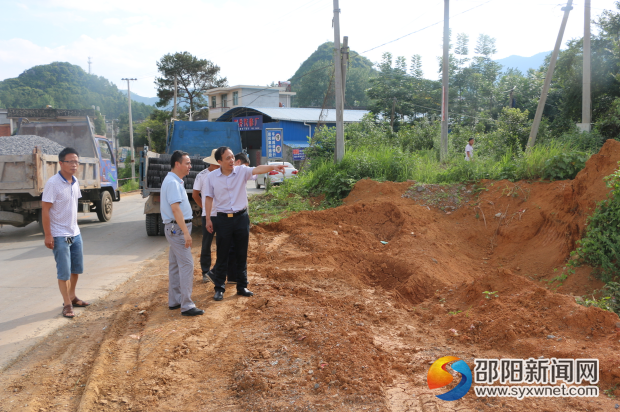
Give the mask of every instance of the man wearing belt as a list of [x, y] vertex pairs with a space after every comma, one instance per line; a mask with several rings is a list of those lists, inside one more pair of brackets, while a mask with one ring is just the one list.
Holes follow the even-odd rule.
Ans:
[[[203, 162], [208, 163], [209, 167], [198, 174], [195, 179], [193, 187], [192, 197], [197, 204], [201, 205], [202, 211], [202, 245], [200, 258], [200, 262], [202, 273], [203, 284], [209, 282], [214, 273], [211, 270], [211, 247], [213, 238], [213, 234], [206, 230], [206, 216], [204, 206], [204, 196], [206, 183], [206, 179], [209, 173], [219, 167], [214, 157], [215, 150], [214, 148], [210, 156], [203, 159]], [[210, 218], [215, 216], [215, 211], [212, 211]]]
[[263, 165], [256, 167], [234, 166], [235, 156], [230, 148], [224, 146], [217, 149], [214, 155], [221, 168], [208, 174], [205, 195], [205, 211], [208, 216], [214, 207], [217, 216], [211, 220], [207, 220], [207, 230], [212, 233], [215, 231], [216, 235], [217, 261], [213, 270], [214, 274], [215, 293], [214, 300], [222, 300], [225, 289], [225, 281], [231, 244], [234, 244], [237, 276], [237, 294], [244, 296], [253, 296], [252, 292], [247, 289], [247, 252], [249, 240], [249, 217], [247, 213], [248, 202], [247, 198], [246, 185], [253, 175], [261, 174], [276, 170], [284, 173], [285, 169], [284, 165]]
[[170, 245], [169, 256], [169, 292], [168, 301], [170, 310], [181, 309], [182, 316], [192, 316], [201, 315], [205, 312], [197, 308], [191, 299], [193, 284], [194, 263], [191, 251], [192, 242], [191, 233], [192, 209], [184, 185], [183, 178], [188, 175], [191, 168], [191, 162], [188, 153], [177, 150], [172, 154], [170, 162], [172, 171], [165, 177], [161, 187], [161, 202], [160, 206], [163, 223], [165, 224], [165, 235]]

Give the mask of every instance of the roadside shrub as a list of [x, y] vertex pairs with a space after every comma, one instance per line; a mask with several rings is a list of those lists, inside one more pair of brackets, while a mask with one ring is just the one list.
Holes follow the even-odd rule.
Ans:
[[578, 247], [571, 255], [578, 255], [578, 260], [572, 265], [575, 266], [582, 262], [587, 263], [595, 268], [595, 274], [600, 277], [603, 282], [607, 283], [618, 278], [620, 271], [620, 170], [616, 170], [615, 173], [605, 178], [607, 186], [612, 189], [607, 199], [599, 203], [593, 215], [588, 218], [586, 234], [581, 240], [577, 241]]
[[584, 168], [586, 162], [589, 157], [585, 152], [571, 152], [569, 153], [564, 153], [558, 154], [546, 160], [543, 171], [543, 179], [556, 180], [574, 179], [577, 173]]

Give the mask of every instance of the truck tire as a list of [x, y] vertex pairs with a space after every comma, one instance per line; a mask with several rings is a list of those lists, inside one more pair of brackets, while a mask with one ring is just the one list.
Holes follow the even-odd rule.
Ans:
[[157, 214], [158, 230], [158, 235], [161, 236], [165, 236], [165, 225], [163, 222], [163, 220], [161, 214]]
[[258, 177], [257, 178], [255, 181], [255, 185], [256, 189], [260, 189], [261, 186], [259, 182]]
[[145, 219], [147, 236], [157, 236], [158, 234], [158, 218], [159, 214], [146, 214], [146, 221]]
[[106, 190], [101, 192], [101, 201], [95, 202], [96, 210], [99, 221], [104, 222], [110, 221], [112, 217], [113, 205], [113, 199], [110, 193]]

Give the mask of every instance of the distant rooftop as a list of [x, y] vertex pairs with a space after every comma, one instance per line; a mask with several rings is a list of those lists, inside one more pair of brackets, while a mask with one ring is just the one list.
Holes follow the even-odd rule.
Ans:
[[[231, 121], [233, 117], [245, 116], [258, 114], [262, 114], [268, 116], [274, 121], [281, 120], [314, 123], [318, 123], [321, 113], [321, 108], [300, 108], [278, 107], [257, 107], [244, 106], [231, 109], [218, 118], [217, 121]], [[366, 110], [343, 110], [344, 123], [353, 123], [360, 122], [364, 116], [370, 112]], [[324, 109], [323, 123], [336, 123], [336, 113], [335, 109]]]

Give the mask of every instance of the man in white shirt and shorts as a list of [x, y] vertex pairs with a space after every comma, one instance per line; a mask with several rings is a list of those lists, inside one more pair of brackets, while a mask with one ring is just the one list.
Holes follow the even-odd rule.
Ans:
[[74, 318], [73, 307], [85, 307], [91, 304], [78, 298], [75, 291], [79, 275], [83, 273], [83, 246], [80, 230], [77, 223], [78, 201], [81, 196], [78, 179], [74, 176], [77, 172], [79, 165], [79, 156], [76, 150], [72, 148], [65, 148], [59, 154], [60, 172], [49, 178], [45, 185], [42, 197], [42, 222], [45, 238], [45, 246], [53, 251], [56, 263], [58, 284], [63, 300], [62, 316], [69, 318]]

